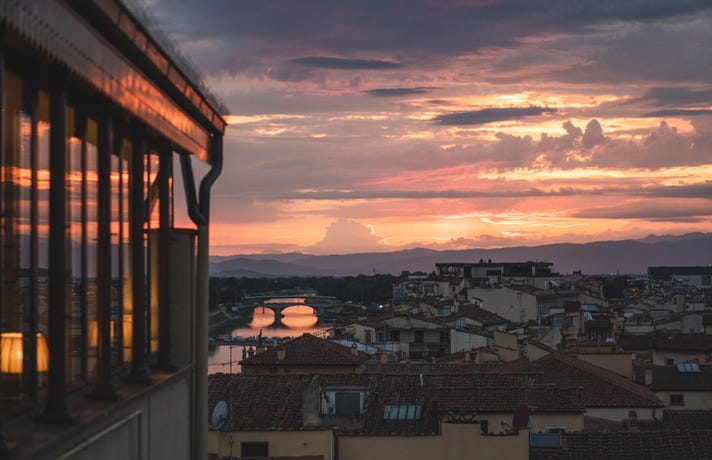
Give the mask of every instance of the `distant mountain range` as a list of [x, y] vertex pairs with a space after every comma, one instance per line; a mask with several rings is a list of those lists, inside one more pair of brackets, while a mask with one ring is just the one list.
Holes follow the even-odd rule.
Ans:
[[604, 241], [581, 244], [554, 244], [539, 246], [526, 246], [492, 249], [477, 249], [440, 251], [422, 248], [380, 253], [364, 253], [320, 256], [297, 253], [223, 256], [211, 256], [210, 276], [231, 277], [341, 276], [379, 273], [400, 274], [403, 270], [433, 272], [437, 262], [476, 262], [482, 259], [498, 262], [539, 261], [553, 262], [555, 271], [565, 274], [580, 270], [585, 274], [636, 274], [645, 273], [648, 266], [695, 266], [712, 264], [712, 233], [693, 233], [684, 235], [668, 236], [651, 235], [639, 240]]

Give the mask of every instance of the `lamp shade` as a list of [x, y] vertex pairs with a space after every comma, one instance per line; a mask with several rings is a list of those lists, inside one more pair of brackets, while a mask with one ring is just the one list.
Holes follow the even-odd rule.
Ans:
[[[0, 372], [8, 374], [22, 374], [23, 370], [23, 353], [22, 333], [18, 332], [3, 332], [0, 336]], [[37, 372], [48, 372], [49, 359], [49, 355], [47, 343], [45, 338], [41, 333], [37, 333]]]
[[18, 332], [5, 332], [1, 334], [0, 347], [0, 372], [8, 374], [21, 374], [23, 370], [23, 352], [22, 333]]
[[41, 333], [37, 333], [37, 372], [47, 372], [49, 368], [49, 352], [47, 342], [45, 338]]
[[133, 316], [125, 314], [123, 316], [123, 335], [124, 347], [129, 348], [132, 346], [133, 330]]

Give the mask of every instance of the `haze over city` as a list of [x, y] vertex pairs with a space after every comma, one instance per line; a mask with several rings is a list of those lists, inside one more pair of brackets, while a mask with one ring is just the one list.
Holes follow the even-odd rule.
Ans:
[[415, 247], [455, 249], [638, 238], [648, 235], [712, 231], [712, 34], [709, 1], [578, 2], [454, 1], [224, 1], [152, 0], [145, 6], [156, 23], [203, 74], [207, 84], [229, 107], [223, 177], [215, 186], [212, 201], [211, 254], [299, 251], [316, 254], [384, 251]]

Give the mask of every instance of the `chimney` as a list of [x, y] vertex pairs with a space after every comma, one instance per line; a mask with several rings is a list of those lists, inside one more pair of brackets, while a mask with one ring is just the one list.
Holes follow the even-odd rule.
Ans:
[[282, 348], [277, 350], [277, 360], [280, 361], [284, 361], [284, 360], [286, 356], [286, 350]]
[[513, 416], [512, 425], [513, 430], [517, 431], [521, 429], [529, 429], [530, 416], [529, 415], [529, 409], [527, 405], [522, 404], [517, 407]]
[[318, 379], [318, 375], [313, 375], [309, 381], [305, 383], [302, 392], [302, 413], [303, 425], [306, 427], [320, 426], [322, 423], [319, 409], [320, 405], [321, 393], [320, 387]]
[[651, 368], [645, 368], [644, 385], [648, 386], [652, 385], [653, 381], [653, 369]]
[[382, 364], [383, 364], [387, 363], [388, 359], [388, 357], [386, 353], [381, 353], [379, 357], [378, 356], [378, 361]]

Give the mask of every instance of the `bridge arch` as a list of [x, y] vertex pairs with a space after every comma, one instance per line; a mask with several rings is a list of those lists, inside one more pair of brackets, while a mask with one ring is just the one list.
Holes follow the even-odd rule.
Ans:
[[[320, 312], [319, 309], [311, 305], [300, 303], [301, 304], [289, 303], [258, 303], [260, 304], [244, 305], [240, 308], [245, 309], [252, 309], [253, 312], [259, 309], [270, 310], [273, 314], [273, 322], [260, 325], [265, 327], [274, 326], [285, 326], [290, 327], [289, 323], [293, 323], [296, 316], [313, 316], [318, 318]], [[285, 315], [285, 311], [294, 308], [308, 308], [309, 312], [295, 315], [291, 315], [291, 318], [287, 315]], [[286, 317], [288, 321], [282, 321]], [[318, 322], [318, 319], [313, 322]], [[303, 327], [307, 325], [302, 325]]]

